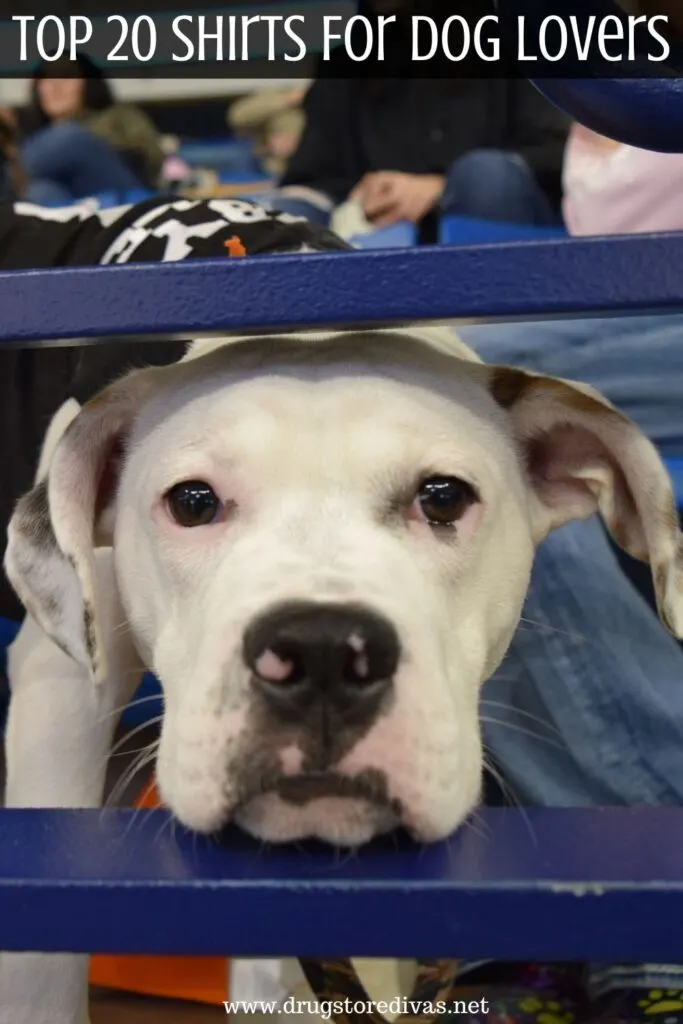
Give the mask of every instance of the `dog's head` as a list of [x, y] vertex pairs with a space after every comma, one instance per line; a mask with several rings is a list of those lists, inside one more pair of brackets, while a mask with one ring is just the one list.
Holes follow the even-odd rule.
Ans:
[[636, 428], [597, 394], [580, 385], [477, 363], [423, 332], [374, 332], [362, 335], [240, 340], [176, 366], [139, 371], [108, 388], [78, 414], [58, 445], [45, 481], [20, 501], [12, 521], [6, 568], [28, 609], [56, 642], [101, 679], [107, 675], [93, 582], [94, 547], [113, 546], [120, 595], [139, 652], [164, 685], [165, 711], [157, 768], [161, 795], [182, 823], [209, 832], [234, 819], [266, 840], [313, 836], [354, 845], [400, 823], [424, 841], [445, 836], [461, 822], [479, 798], [482, 759], [478, 715], [478, 688], [498, 666], [513, 636], [527, 588], [534, 548], [554, 527], [599, 510], [614, 538], [628, 552], [651, 563], [662, 618], [676, 634], [683, 632], [683, 556], [670, 483], [655, 450]]

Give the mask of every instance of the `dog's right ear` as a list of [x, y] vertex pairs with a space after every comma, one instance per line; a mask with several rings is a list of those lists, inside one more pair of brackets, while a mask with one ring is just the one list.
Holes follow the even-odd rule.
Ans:
[[19, 501], [9, 524], [5, 571], [23, 604], [47, 634], [65, 652], [88, 669], [95, 682], [106, 678], [105, 650], [98, 624], [94, 548], [110, 544], [111, 538], [99, 533], [114, 505], [118, 482], [118, 475], [128, 435], [136, 415], [158, 380], [157, 369], [138, 370], [107, 388], [83, 407], [57, 443], [44, 479]]

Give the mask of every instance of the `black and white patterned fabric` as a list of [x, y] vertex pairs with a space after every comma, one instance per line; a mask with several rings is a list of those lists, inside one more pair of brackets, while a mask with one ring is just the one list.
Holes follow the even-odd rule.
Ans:
[[100, 210], [95, 200], [56, 210], [21, 202], [0, 205], [0, 269], [4, 270], [138, 262], [166, 262], [197, 258], [226, 257], [226, 243], [237, 237], [248, 255], [285, 252], [293, 253], [345, 249], [350, 247], [331, 232], [293, 215], [267, 209], [255, 203], [237, 199], [192, 200], [160, 197], [133, 205]]

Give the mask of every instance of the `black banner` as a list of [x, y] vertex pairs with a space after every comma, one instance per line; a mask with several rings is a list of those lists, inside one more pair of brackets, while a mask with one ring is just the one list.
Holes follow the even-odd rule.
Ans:
[[99, 0], [55, 0], [32, 4], [0, 3], [0, 77], [28, 76], [40, 61], [53, 65], [55, 75], [68, 75], [76, 55], [86, 52], [111, 77], [193, 77], [304, 78], [322, 66], [327, 74], [343, 77], [414, 77], [418, 78], [499, 77], [567, 78], [574, 77], [683, 77], [683, 26], [676, 13], [682, 0], [623, 0], [624, 7], [613, 0], [297, 0], [260, 0], [254, 3], [206, 0], [199, 8], [172, 8], [166, 0], [120, 0], [113, 9]]

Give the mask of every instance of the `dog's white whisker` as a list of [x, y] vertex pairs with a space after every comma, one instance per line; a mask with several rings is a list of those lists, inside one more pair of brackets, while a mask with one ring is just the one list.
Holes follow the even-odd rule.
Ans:
[[[158, 808], [147, 808], [139, 806], [135, 808], [125, 834], [128, 836], [133, 829], [135, 825], [139, 823], [140, 828], [143, 828], [145, 824]], [[151, 780], [149, 784], [144, 791], [141, 798], [141, 802], [147, 799], [153, 788], [154, 780]]]
[[541, 742], [560, 750], [566, 749], [564, 745], [548, 737], [516, 724], [499, 720], [488, 716], [480, 716], [480, 722], [486, 723], [508, 729], [530, 737]]
[[121, 715], [128, 710], [152, 701], [159, 701], [163, 703], [163, 695], [159, 694], [153, 694], [139, 698], [116, 707], [102, 715], [98, 720], [99, 724], [116, 715]]
[[484, 769], [490, 773], [500, 788], [503, 795], [508, 801], [513, 809], [519, 813], [523, 820], [531, 838], [536, 846], [538, 841], [528, 814], [519, 798], [515, 793], [511, 786], [494, 765], [484, 756]]
[[[110, 758], [118, 758], [130, 756], [139, 753], [143, 751], [149, 750], [152, 744], [150, 743], [142, 747], [131, 750], [124, 749], [116, 752], [110, 755]], [[159, 741], [157, 739], [157, 746]]]
[[154, 758], [142, 758], [124, 774], [112, 790], [105, 802], [104, 808], [118, 807], [120, 798], [126, 790], [138, 773], [144, 770], [147, 766], [153, 762]]
[[521, 808], [521, 802], [511, 785], [503, 776], [499, 770], [492, 762], [489, 758], [490, 751], [484, 746], [485, 755], [483, 762], [484, 771], [489, 773], [498, 785], [504, 798], [514, 807]]
[[485, 839], [489, 839], [491, 836], [491, 830], [488, 825], [476, 816], [476, 812], [472, 812], [472, 814], [467, 818], [463, 824], [465, 828], [471, 831], [480, 838]]
[[156, 760], [158, 744], [154, 743], [137, 757], [129, 768], [121, 777], [113, 788], [105, 804], [106, 807], [115, 806], [122, 795], [131, 784], [134, 778], [141, 772]]
[[522, 616], [520, 618], [518, 628], [528, 625], [538, 629], [540, 631], [555, 633], [573, 640], [592, 644], [600, 642], [599, 638], [592, 638], [584, 634], [581, 634], [571, 631], [564, 630], [549, 623]]
[[152, 728], [163, 721], [163, 714], [161, 714], [143, 722], [131, 729], [125, 732], [120, 738], [112, 747], [109, 754], [109, 757], [115, 756], [117, 752], [129, 742], [133, 737], [146, 730]]
[[167, 830], [172, 833], [172, 828], [173, 816], [168, 812], [154, 838], [153, 843], [155, 845], [159, 843], [165, 831]]
[[515, 716], [526, 718], [536, 723], [553, 732], [559, 737], [562, 735], [556, 726], [534, 714], [518, 708], [502, 701], [497, 701], [487, 698], [480, 698], [480, 705], [484, 705], [494, 707], [499, 707], [511, 712]]
[[112, 628], [112, 634], [121, 636], [122, 637], [130, 634], [131, 630], [130, 623], [126, 619]]

